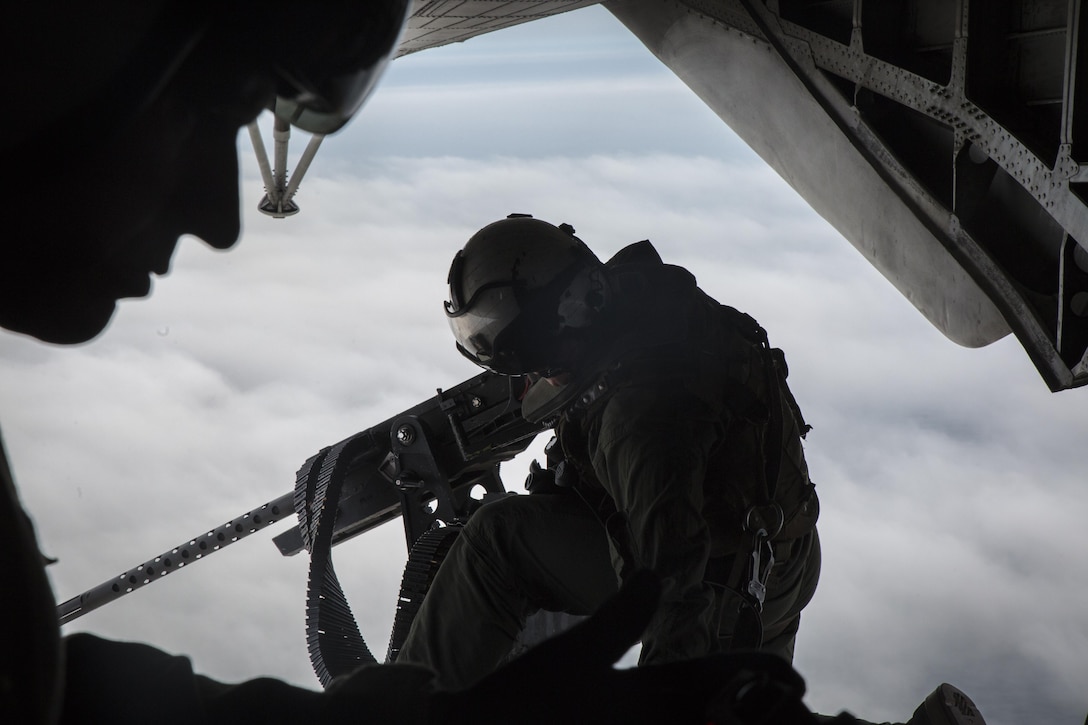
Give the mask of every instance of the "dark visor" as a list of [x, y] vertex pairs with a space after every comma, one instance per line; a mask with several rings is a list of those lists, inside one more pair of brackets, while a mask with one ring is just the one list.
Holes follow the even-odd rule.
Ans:
[[[344, 18], [328, 17], [328, 23], [347, 23], [352, 29], [352, 39], [346, 48], [313, 48], [309, 50], [319, 59], [311, 63], [283, 64], [277, 68], [279, 86], [273, 110], [276, 116], [302, 130], [315, 134], [330, 134], [342, 128], [360, 108], [376, 85], [395, 52], [411, 6], [409, 0], [371, 0], [354, 6]], [[336, 59], [337, 51], [342, 51], [346, 57]]]

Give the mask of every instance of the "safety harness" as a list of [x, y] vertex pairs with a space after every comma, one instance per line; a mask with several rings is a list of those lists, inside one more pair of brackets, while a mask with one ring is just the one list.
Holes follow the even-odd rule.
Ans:
[[786, 516], [776, 497], [784, 452], [783, 429], [783, 400], [786, 404], [803, 439], [810, 430], [786, 381], [788, 371], [783, 350], [770, 347], [767, 331], [751, 316], [726, 305], [720, 306], [722, 316], [743, 338], [759, 350], [767, 392], [768, 419], [759, 438], [759, 454], [764, 464], [755, 500], [749, 503], [744, 513], [742, 525], [751, 553], [743, 557], [744, 548], [731, 556], [728, 576], [721, 580], [713, 572], [708, 578], [709, 582], [739, 595], [741, 602], [732, 642], [733, 648], [757, 648], [762, 645], [763, 635], [762, 611], [766, 597], [768, 580], [775, 561], [774, 541], [783, 531]]

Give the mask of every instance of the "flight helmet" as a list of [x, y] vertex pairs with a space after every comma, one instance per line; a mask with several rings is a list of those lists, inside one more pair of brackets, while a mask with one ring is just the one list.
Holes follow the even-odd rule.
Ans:
[[460, 352], [478, 365], [499, 373], [511, 375], [535, 372], [547, 376], [574, 369], [585, 356], [594, 341], [590, 328], [598, 321], [609, 297], [604, 266], [566, 223], [558, 226], [524, 215], [512, 215], [478, 230], [455, 256], [449, 272], [449, 299], [445, 304], [446, 314]]

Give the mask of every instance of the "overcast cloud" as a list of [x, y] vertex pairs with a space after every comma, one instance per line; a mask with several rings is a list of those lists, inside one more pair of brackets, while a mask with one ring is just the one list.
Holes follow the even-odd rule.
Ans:
[[[150, 299], [124, 302], [110, 330], [86, 346], [59, 348], [0, 333], [0, 420], [16, 478], [47, 553], [61, 560], [50, 569], [58, 599], [63, 600], [293, 488], [295, 470], [318, 449], [382, 420], [477, 372], [455, 352], [440, 308], [450, 257], [475, 229], [514, 210], [570, 224], [603, 257], [642, 237], [652, 239], [667, 261], [689, 266], [709, 294], [755, 315], [789, 356], [792, 387], [814, 429], [806, 447], [822, 501], [823, 574], [815, 600], [804, 614], [795, 663], [808, 682], [810, 707], [832, 713], [844, 708], [869, 719], [903, 719], [942, 680], [968, 691], [992, 724], [1081, 723], [1088, 706], [1088, 539], [1083, 522], [1088, 506], [1088, 432], [1083, 389], [1052, 395], [1012, 337], [976, 351], [950, 343], [603, 11], [595, 9], [398, 61], [360, 120], [322, 149], [299, 196], [301, 215], [274, 221], [252, 211], [261, 187], [244, 137], [245, 233], [237, 249], [223, 255], [187, 239]], [[265, 532], [85, 617], [70, 626], [190, 654], [199, 670], [230, 681], [268, 673], [316, 688], [304, 646], [305, 559], [282, 559]], [[385, 653], [405, 550], [398, 522], [336, 549], [337, 568], [372, 651]], [[507, 487], [520, 491], [526, 460], [507, 468]]]

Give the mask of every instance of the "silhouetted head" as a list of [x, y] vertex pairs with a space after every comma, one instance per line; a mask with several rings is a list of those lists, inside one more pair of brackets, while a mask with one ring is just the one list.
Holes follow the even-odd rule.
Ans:
[[131, 2], [115, 0], [95, 3], [30, 3], [6, 19], [5, 68], [12, 77], [1, 142], [14, 174], [5, 201], [8, 218], [15, 217], [0, 251], [0, 326], [53, 342], [70, 343], [88, 340], [107, 326], [118, 298], [146, 296], [151, 274], [166, 274], [178, 236], [191, 233], [216, 248], [230, 248], [240, 233], [236, 135], [266, 107], [305, 131], [327, 134], [340, 128], [361, 105], [393, 53], [409, 0], [312, 2]]
[[449, 276], [449, 299], [444, 307], [460, 352], [480, 366], [505, 374], [539, 373], [550, 377], [576, 369], [599, 338], [602, 315], [610, 296], [604, 266], [567, 224], [556, 226], [521, 214], [490, 224], [476, 233], [454, 257]]

